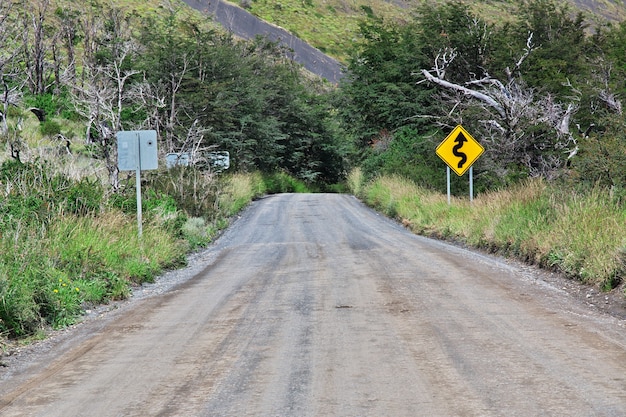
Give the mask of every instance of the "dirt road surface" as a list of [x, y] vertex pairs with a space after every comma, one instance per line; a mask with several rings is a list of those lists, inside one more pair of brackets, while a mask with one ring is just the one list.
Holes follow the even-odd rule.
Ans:
[[42, 351], [8, 361], [0, 371], [0, 416], [413, 416], [626, 416], [626, 334], [624, 320], [599, 312], [540, 279], [527, 269], [436, 241], [418, 237], [361, 205], [355, 198], [343, 195], [286, 194], [268, 197], [254, 203], [214, 247], [204, 252], [194, 273], [170, 289], [120, 304], [119, 308], [97, 316], [51, 340]]

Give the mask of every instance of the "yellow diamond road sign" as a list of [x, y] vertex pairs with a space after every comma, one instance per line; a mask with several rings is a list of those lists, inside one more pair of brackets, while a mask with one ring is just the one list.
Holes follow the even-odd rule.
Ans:
[[484, 148], [459, 124], [439, 145], [436, 150], [436, 154], [459, 176], [463, 175], [480, 156], [484, 152]]

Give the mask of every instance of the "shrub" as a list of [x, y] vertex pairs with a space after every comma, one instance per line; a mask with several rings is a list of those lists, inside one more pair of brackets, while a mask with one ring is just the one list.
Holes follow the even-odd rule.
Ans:
[[112, 208], [118, 209], [119, 210], [126, 214], [136, 213], [137, 209], [137, 203], [135, 191], [128, 188], [122, 190], [110, 195], [108, 199], [108, 205]]
[[164, 198], [161, 196], [168, 196], [169, 200], [167, 203], [184, 211], [185, 214], [191, 217], [202, 217], [208, 219], [214, 218], [216, 214], [216, 208], [217, 182], [214, 176], [207, 172], [194, 167], [176, 167], [165, 171], [153, 172], [146, 176], [146, 180], [145, 191], [146, 195], [160, 196], [157, 198]]
[[66, 196], [65, 207], [70, 214], [81, 215], [93, 214], [98, 212], [101, 207], [104, 191], [99, 181], [95, 180], [89, 180], [88, 178], [84, 178], [79, 181], [71, 185], [66, 192]]
[[307, 185], [302, 181], [291, 176], [283, 172], [279, 172], [277, 173], [264, 175], [263, 180], [268, 193], [302, 193], [309, 192]]
[[197, 217], [193, 217], [188, 219], [182, 227], [182, 234], [185, 239], [189, 242], [191, 248], [193, 249], [204, 246], [209, 242], [209, 238], [206, 221], [202, 218]]
[[40, 132], [45, 136], [53, 136], [57, 135], [61, 133], [61, 125], [57, 122], [53, 120], [48, 119], [46, 120], [40, 124]]

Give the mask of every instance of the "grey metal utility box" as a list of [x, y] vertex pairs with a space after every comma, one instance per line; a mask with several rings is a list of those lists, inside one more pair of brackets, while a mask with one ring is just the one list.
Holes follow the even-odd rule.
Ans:
[[155, 130], [146, 130], [142, 131], [121, 131], [117, 133], [118, 157], [118, 167], [120, 171], [135, 170], [151, 170], [158, 169], [158, 159], [157, 134]]

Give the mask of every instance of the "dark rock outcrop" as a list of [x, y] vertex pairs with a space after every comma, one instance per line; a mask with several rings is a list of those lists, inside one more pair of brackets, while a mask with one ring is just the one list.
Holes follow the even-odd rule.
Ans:
[[220, 0], [182, 0], [188, 5], [193, 8], [209, 15], [226, 29], [237, 36], [246, 39], [252, 39], [258, 35], [264, 36], [273, 41], [281, 43], [293, 51], [291, 57], [309, 71], [336, 84], [342, 76], [342, 68], [339, 62], [313, 47], [284, 29], [266, 22], [251, 14], [242, 8], [228, 2]]

